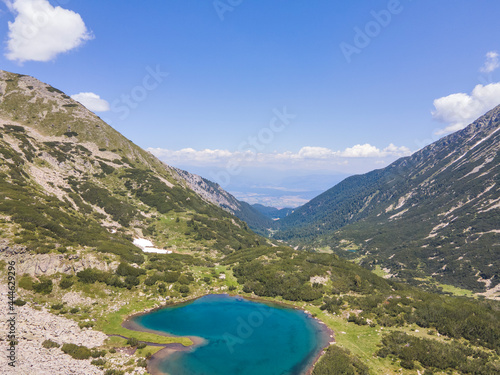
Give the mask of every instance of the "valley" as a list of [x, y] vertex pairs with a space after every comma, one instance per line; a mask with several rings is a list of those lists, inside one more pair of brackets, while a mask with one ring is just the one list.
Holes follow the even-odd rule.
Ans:
[[285, 241], [301, 249], [312, 250], [326, 248], [369, 269], [381, 268], [390, 277], [416, 285], [432, 287], [434, 282], [499, 297], [500, 270], [499, 243], [499, 197], [500, 105], [463, 129], [447, 136], [407, 157], [399, 159], [387, 167], [361, 175], [351, 176], [273, 224], [273, 238]]
[[[6, 292], [9, 266], [16, 270], [15, 299], [11, 305], [19, 318], [16, 345], [18, 370], [26, 374], [68, 374], [68, 367], [79, 373], [114, 375], [145, 374], [166, 344], [193, 345], [188, 336], [172, 337], [126, 329], [122, 322], [136, 314], [213, 294], [229, 294], [292, 306], [307, 311], [335, 332], [333, 342], [310, 371], [313, 375], [334, 374], [494, 374], [500, 372], [500, 304], [495, 300], [498, 281], [498, 145], [499, 107], [467, 128], [381, 170], [349, 178], [293, 212], [263, 212], [236, 199], [213, 182], [165, 164], [134, 144], [65, 93], [32, 77], [0, 71], [0, 268]], [[139, 238], [150, 240], [156, 248], [170, 250], [169, 254], [148, 253], [133, 244]], [[0, 357], [0, 367], [8, 370], [5, 356]], [[7, 293], [2, 293], [2, 306], [8, 306]], [[438, 290], [448, 284], [463, 288]]]

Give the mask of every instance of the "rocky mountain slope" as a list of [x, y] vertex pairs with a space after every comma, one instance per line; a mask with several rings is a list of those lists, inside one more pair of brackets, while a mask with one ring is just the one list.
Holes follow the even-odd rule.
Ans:
[[[90, 347], [101, 346], [108, 337], [101, 332], [80, 328], [76, 322], [51, 314], [44, 309], [37, 309], [27, 306], [19, 307], [17, 326], [18, 337], [26, 338], [19, 341], [18, 350], [22, 355], [14, 367], [8, 367], [8, 356], [1, 356], [0, 363], [3, 374], [52, 375], [80, 374], [97, 375], [102, 375], [104, 372], [95, 366], [91, 365], [91, 360], [76, 360], [65, 354], [60, 350], [45, 348], [42, 345], [45, 340], [50, 340], [60, 345], [69, 342]], [[8, 306], [7, 295], [7, 286], [0, 284], [1, 295], [0, 300], [4, 305]], [[0, 319], [5, 322], [10, 318], [7, 309], [3, 309], [0, 313]], [[7, 337], [7, 324], [0, 328], [1, 337]], [[59, 363], [56, 369], [54, 362]]]
[[217, 184], [200, 176], [175, 168], [176, 171], [180, 177], [182, 177], [189, 186], [204, 199], [218, 206], [231, 213], [243, 221], [245, 221], [254, 232], [264, 235], [268, 234], [268, 229], [273, 226], [272, 220], [250, 204], [238, 200], [232, 195], [223, 189]]
[[131, 262], [140, 262], [143, 257], [141, 250], [132, 244], [133, 237], [148, 237], [156, 246], [180, 252], [198, 251], [208, 257], [233, 251], [238, 248], [252, 246], [262, 240], [248, 229], [246, 224], [195, 193], [176, 170], [166, 165], [128, 140], [105, 123], [100, 118], [60, 91], [31, 77], [0, 71], [0, 221], [1, 237], [13, 244], [17, 243], [38, 254], [55, 252], [62, 253], [93, 248], [99, 252], [112, 253]]
[[409, 280], [430, 278], [477, 291], [494, 288], [500, 284], [500, 162], [500, 105], [462, 130], [443, 138], [408, 157], [402, 158], [385, 168], [362, 175], [349, 177], [278, 222], [279, 230], [274, 237], [298, 245], [305, 244], [307, 248], [330, 248], [340, 254], [359, 259], [361, 264], [385, 268], [387, 274]]
[[[193, 290], [193, 269], [210, 272], [220, 259], [243, 248], [251, 248], [268, 242], [249, 229], [247, 224], [194, 191], [177, 170], [166, 165], [128, 140], [83, 106], [59, 90], [32, 77], [0, 71], [0, 279], [0, 290], [6, 289], [7, 265], [16, 273], [14, 296], [4, 305], [17, 312], [18, 363], [11, 373], [42, 374], [90, 373], [145, 373], [145, 352], [127, 348], [126, 339], [110, 339], [103, 333], [135, 335], [121, 326], [121, 322], [127, 314], [156, 306], [171, 298], [187, 297]], [[137, 238], [149, 239], [157, 248], [171, 250], [168, 255], [146, 253], [132, 242]], [[92, 347], [99, 347], [107, 352], [106, 358], [81, 360], [80, 355], [100, 354]], [[186, 338], [169, 338], [170, 342], [186, 343]], [[63, 353], [69, 346], [79, 351], [69, 355]], [[144, 340], [160, 342], [158, 336]], [[100, 332], [88, 331], [96, 325]], [[0, 346], [7, 352], [5, 339]], [[4, 370], [11, 369], [2, 360]], [[67, 327], [77, 334], [67, 334]], [[97, 341], [84, 338], [99, 337]], [[204, 280], [199, 274], [196, 281]]]
[[[445, 371], [457, 369], [456, 358], [474, 357], [474, 362], [460, 364], [478, 374], [498, 373], [499, 327], [499, 310], [497, 301], [464, 299], [430, 293], [380, 277], [366, 269], [332, 254], [301, 252], [286, 246], [276, 246], [248, 229], [247, 224], [227, 212], [240, 208], [228, 194], [210, 182], [167, 166], [128, 140], [62, 92], [30, 77], [0, 71], [0, 296], [5, 307], [0, 319], [6, 322], [6, 311], [16, 312], [16, 343], [0, 339], [0, 347], [6, 354], [10, 344], [16, 347], [17, 368], [8, 368], [4, 358], [0, 363], [4, 372], [10, 374], [66, 374], [70, 372], [90, 374], [143, 374], [151, 370], [149, 358], [161, 358], [168, 343], [187, 346], [193, 343], [188, 337], [169, 337], [128, 329], [121, 324], [131, 315], [211, 293], [228, 293], [290, 303], [313, 314], [336, 331], [336, 346], [342, 351], [328, 350], [313, 374], [324, 375], [336, 368], [339, 361], [353, 370], [363, 361], [363, 373], [412, 374], [411, 370], [401, 372], [400, 367]], [[404, 362], [390, 337], [383, 335], [393, 327], [432, 341], [440, 351], [435, 361], [425, 359], [426, 351], [413, 351], [413, 345], [404, 345], [411, 359]], [[172, 250], [169, 254], [144, 252], [132, 243], [137, 236], [147, 238], [157, 247]], [[16, 272], [14, 291], [8, 296], [6, 292], [8, 272]], [[0, 331], [4, 338], [10, 328], [6, 324]], [[359, 345], [360, 336], [367, 338], [366, 345]]]

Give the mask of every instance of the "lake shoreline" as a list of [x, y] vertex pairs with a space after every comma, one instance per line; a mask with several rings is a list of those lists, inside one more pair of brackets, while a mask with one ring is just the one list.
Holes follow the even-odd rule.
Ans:
[[[147, 362], [147, 370], [152, 375], [167, 375], [160, 370], [159, 365], [167, 357], [176, 352], [185, 352], [194, 350], [201, 345], [205, 344], [206, 340], [197, 336], [181, 336], [189, 338], [192, 342], [188, 347], [180, 343], [158, 344], [164, 348], [161, 349], [152, 356]], [[122, 323], [122, 327], [134, 331], [151, 333], [168, 337], [181, 337], [164, 332], [150, 329], [144, 327], [132, 320], [134, 317], [146, 314], [167, 307], [173, 306], [172, 304], [150, 310], [151, 311], [140, 313], [136, 313], [127, 317], [125, 321]]]
[[[238, 294], [220, 293], [218, 295], [227, 295], [233, 297], [237, 297], [255, 302], [303, 311], [310, 319], [314, 319], [320, 331], [326, 342], [321, 348], [314, 358], [307, 365], [307, 369], [302, 375], [311, 375], [315, 365], [325, 352], [328, 347], [335, 342], [335, 338], [334, 331], [318, 318], [313, 316], [309, 311], [288, 303], [279, 301], [271, 301], [258, 297], [253, 297], [242, 296]], [[160, 363], [175, 352], [186, 352], [195, 350], [196, 348], [205, 344], [206, 340], [198, 336], [181, 336], [188, 337], [194, 344], [187, 346], [177, 343], [163, 344], [164, 348], [155, 353], [147, 362], [147, 370], [153, 375], [168, 375], [160, 370]], [[166, 308], [190, 303], [200, 298], [215, 294], [206, 294], [187, 300], [163, 305], [147, 311], [132, 314], [127, 317], [122, 324], [122, 327], [135, 331], [152, 333], [168, 337], [181, 337], [166, 332], [149, 329], [133, 321], [133, 318]]]

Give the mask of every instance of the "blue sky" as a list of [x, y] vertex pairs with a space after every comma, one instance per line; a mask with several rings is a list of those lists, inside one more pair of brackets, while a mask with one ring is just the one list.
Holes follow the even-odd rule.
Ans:
[[239, 198], [276, 205], [298, 205], [348, 175], [379, 168], [465, 125], [500, 102], [500, 72], [498, 60], [500, 49], [500, 2], [493, 0], [477, 2], [458, 0], [428, 1], [420, 0], [360, 1], [224, 0], [106, 1], [84, 0], [3, 0], [0, 4], [0, 34], [3, 38], [1, 69], [32, 75], [74, 96], [93, 110], [119, 131], [169, 164], [189, 170], [220, 183]]

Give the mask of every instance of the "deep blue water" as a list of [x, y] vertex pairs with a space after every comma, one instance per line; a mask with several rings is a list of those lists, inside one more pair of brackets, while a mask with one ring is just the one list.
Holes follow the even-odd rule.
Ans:
[[159, 367], [163, 372], [173, 375], [265, 375], [300, 374], [304, 373], [329, 338], [322, 330], [319, 324], [302, 311], [283, 307], [275, 304], [265, 304], [226, 295], [208, 295], [187, 303], [165, 308], [134, 318], [135, 322], [149, 329], [158, 330], [181, 336], [198, 336], [206, 339], [206, 344], [186, 352], [177, 352], [165, 359]]

